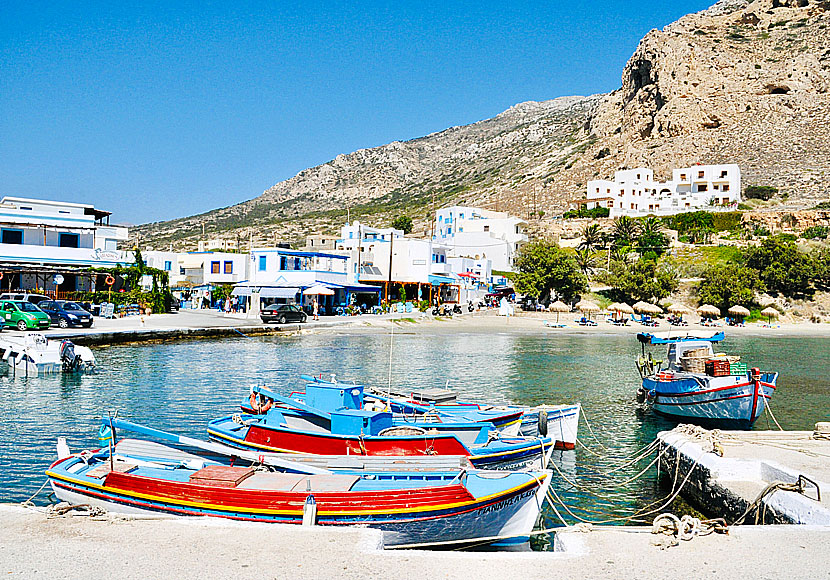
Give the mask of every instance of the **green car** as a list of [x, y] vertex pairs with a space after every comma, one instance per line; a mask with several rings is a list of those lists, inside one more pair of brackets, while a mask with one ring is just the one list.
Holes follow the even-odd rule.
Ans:
[[0, 302], [0, 310], [5, 326], [16, 326], [17, 330], [24, 331], [31, 329], [48, 329], [51, 324], [50, 317], [34, 304], [27, 301], [12, 301], [4, 300]]

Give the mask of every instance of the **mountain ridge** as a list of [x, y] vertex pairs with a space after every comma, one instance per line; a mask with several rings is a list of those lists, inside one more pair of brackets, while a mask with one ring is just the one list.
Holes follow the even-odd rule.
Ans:
[[530, 219], [532, 231], [545, 236], [557, 226], [549, 217], [567, 209], [568, 201], [582, 196], [588, 179], [610, 178], [617, 169], [641, 165], [654, 168], [656, 175], [667, 176], [672, 168], [696, 163], [738, 162], [746, 184], [776, 185], [790, 197], [776, 200], [779, 206], [805, 207], [828, 196], [827, 178], [830, 174], [830, 52], [827, 48], [830, 2], [815, 0], [721, 0], [706, 10], [683, 17], [665, 27], [648, 31], [622, 71], [620, 89], [605, 94], [518, 103], [492, 118], [444, 129], [424, 136], [341, 155], [274, 185], [252, 200], [189, 217], [139, 226], [135, 231], [143, 246], [192, 248], [203, 230], [207, 238], [246, 239], [258, 244], [299, 240], [312, 231], [334, 232], [348, 215], [369, 223], [387, 224], [396, 213], [407, 213], [416, 221], [416, 231], [426, 231], [433, 204], [466, 203], [508, 211]]

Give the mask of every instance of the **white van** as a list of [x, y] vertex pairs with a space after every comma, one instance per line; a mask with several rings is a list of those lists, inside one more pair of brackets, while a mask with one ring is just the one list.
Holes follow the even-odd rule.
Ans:
[[0, 294], [0, 300], [21, 301], [26, 301], [37, 304], [45, 300], [49, 300], [49, 297], [39, 294], [20, 292], [13, 292], [9, 293], [4, 293]]

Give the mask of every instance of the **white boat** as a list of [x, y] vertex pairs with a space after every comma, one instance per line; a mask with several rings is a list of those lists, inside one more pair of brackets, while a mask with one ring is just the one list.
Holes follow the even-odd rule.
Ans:
[[9, 365], [10, 373], [14, 376], [32, 377], [44, 374], [51, 374], [65, 372], [75, 372], [84, 373], [93, 371], [95, 366], [95, 356], [89, 348], [75, 344], [68, 340], [50, 341], [41, 333], [28, 333], [22, 336], [10, 336], [4, 332], [0, 337], [0, 358]]

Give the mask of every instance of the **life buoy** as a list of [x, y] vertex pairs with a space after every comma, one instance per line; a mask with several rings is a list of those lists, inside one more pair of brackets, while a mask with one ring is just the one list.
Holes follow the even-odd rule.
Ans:
[[537, 422], [538, 427], [538, 434], [542, 437], [546, 437], [548, 433], [548, 415], [546, 410], [539, 410]]
[[258, 393], [251, 393], [249, 400], [251, 408], [258, 414], [264, 414], [273, 407], [274, 400]]
[[4, 279], [3, 278], [3, 274], [4, 273], [0, 272], [0, 280]]
[[110, 286], [111, 286], [115, 283], [115, 279], [113, 276], [109, 275], [107, 275], [107, 276], [105, 279], [105, 283]]

